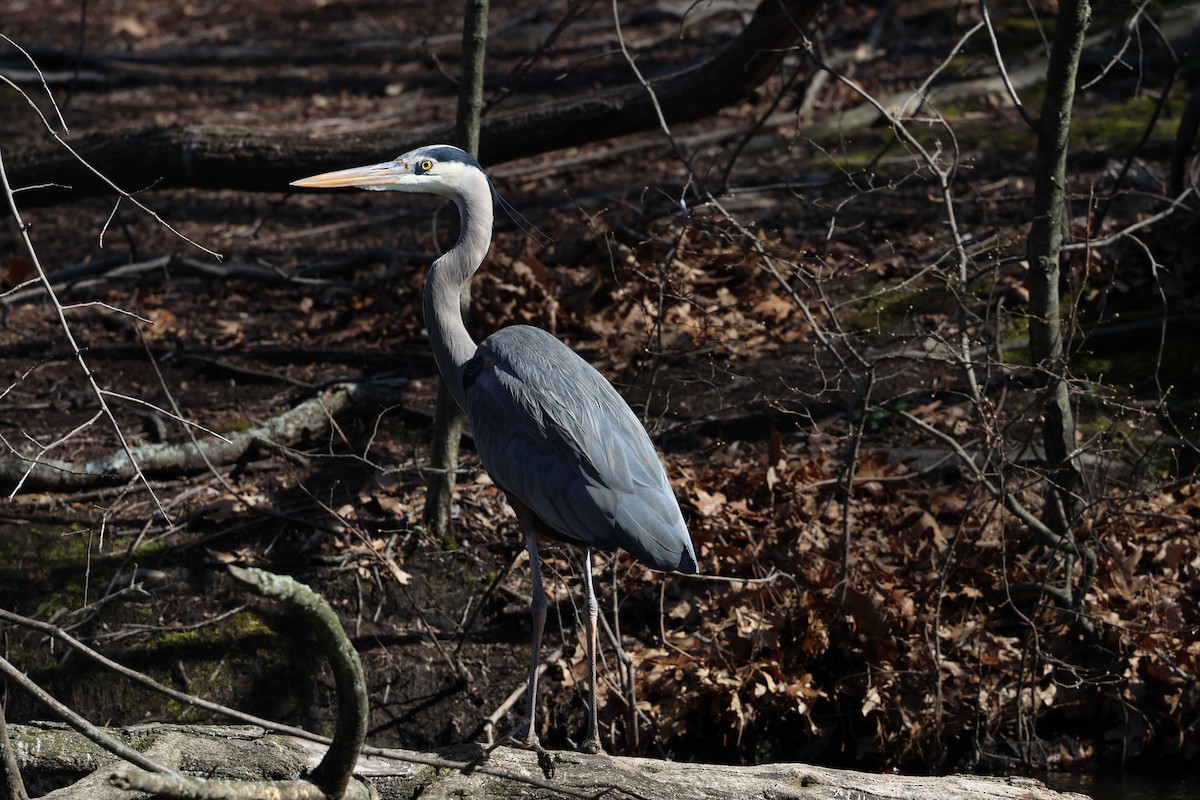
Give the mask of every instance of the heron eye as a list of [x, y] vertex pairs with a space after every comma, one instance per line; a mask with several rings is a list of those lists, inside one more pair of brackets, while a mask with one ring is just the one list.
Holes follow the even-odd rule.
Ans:
[[433, 165], [432, 161], [428, 159], [425, 159], [418, 163], [418, 172], [423, 173], [427, 172], [432, 169]]

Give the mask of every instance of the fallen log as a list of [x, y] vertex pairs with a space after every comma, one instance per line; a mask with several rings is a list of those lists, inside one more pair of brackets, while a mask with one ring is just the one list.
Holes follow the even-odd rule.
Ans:
[[[383, 800], [398, 798], [543, 798], [549, 795], [572, 797], [637, 797], [646, 800], [714, 800], [753, 797], [813, 800], [851, 797], [872, 800], [1086, 800], [1083, 795], [1057, 792], [1032, 778], [959, 775], [928, 777], [865, 773], [799, 764], [736, 766], [674, 762], [618, 756], [589, 756], [572, 752], [551, 751], [554, 778], [545, 778], [535, 753], [502, 746], [486, 757], [479, 745], [464, 745], [428, 752], [367, 748], [356, 773]], [[170, 737], [179, 751], [179, 768], [186, 773], [231, 780], [294, 780], [318, 763], [325, 747], [293, 737], [274, 735], [252, 726], [191, 726], [154, 724], [111, 730], [111, 734], [148, 750]], [[18, 765], [31, 786], [56, 776], [62, 786], [100, 770], [115, 773], [110, 756], [79, 735], [55, 725], [10, 725]], [[54, 796], [65, 799], [88, 796], [61, 787]]]
[[[593, 93], [486, 116], [480, 125], [480, 160], [490, 165], [658, 128], [660, 111], [667, 122], [685, 122], [704, 118], [747, 96], [768, 79], [799, 40], [806, 25], [823, 6], [815, 0], [762, 0], [743, 31], [710, 59], [653, 80], [654, 98], [637, 81]], [[289, 182], [301, 176], [354, 164], [384, 161], [423, 143], [452, 140], [452, 126], [441, 125], [316, 137], [304, 132], [252, 129], [220, 125], [151, 127], [90, 134], [71, 139], [71, 147], [97, 171], [109, 176], [125, 187], [233, 189], [255, 191], [285, 191]], [[4, 156], [11, 184], [31, 188], [21, 193], [22, 206], [46, 205], [111, 192], [111, 188], [59, 143], [52, 142]]]
[[[252, 460], [258, 454], [268, 454], [317, 437], [329, 428], [331, 420], [347, 416], [357, 416], [399, 403], [404, 394], [404, 382], [386, 383], [379, 382], [335, 385], [258, 426], [216, 438], [204, 435], [192, 440], [135, 446], [129, 450], [146, 476], [154, 478], [171, 477], [200, 473], [213, 468]], [[41, 457], [0, 456], [0, 486], [7, 490], [17, 486], [22, 491], [77, 491], [124, 484], [134, 479], [136, 471], [125, 450], [116, 448], [112, 453], [79, 463]]]

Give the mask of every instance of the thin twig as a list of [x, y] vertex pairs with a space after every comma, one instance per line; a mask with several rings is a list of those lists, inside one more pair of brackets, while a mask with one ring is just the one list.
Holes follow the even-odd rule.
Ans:
[[1064, 541], [1073, 552], [1079, 545], [1054, 531], [1021, 504], [1013, 493], [994, 483], [986, 476], [980, 466], [955, 438], [943, 432], [916, 416], [901, 409], [897, 409], [892, 412], [914, 424], [952, 449], [962, 465], [966, 467], [975, 478], [1015, 516], [1048, 544], [1057, 548], [1064, 546]]
[[159, 406], [146, 400], [110, 390], [101, 390], [105, 396], [123, 400], [134, 404], [141, 405], [178, 422], [182, 425], [194, 428], [222, 441], [227, 444], [232, 444], [232, 440], [200, 424], [187, 419], [178, 413], [178, 409], [174, 412], [166, 410]]
[[[810, 327], [821, 345], [837, 362], [857, 390], [860, 380], [859, 375], [852, 369], [848, 359], [835, 346], [819, 324], [791, 281], [784, 276], [763, 243], [725, 208], [707, 188], [672, 133], [663, 113], [654, 88], [641, 72], [626, 45], [622, 33], [616, 0], [613, 0], [614, 24], [622, 52], [635, 76], [649, 96], [663, 132], [677, 157], [689, 173], [690, 183], [702, 196], [706, 203], [716, 209], [732, 224], [762, 261], [762, 266], [787, 294]], [[858, 353], [851, 351], [852, 357], [862, 366], [866, 367], [866, 361]], [[687, 207], [681, 200], [681, 207], [686, 213]]]
[[[505, 700], [488, 716], [483, 725], [483, 731], [486, 745], [491, 745], [495, 743], [495, 727], [503, 716], [518, 702], [523, 698], [528, 690], [528, 676], [525, 681], [515, 688]], [[537, 673], [539, 677], [548, 669], [549, 665], [558, 661], [563, 655], [563, 648], [560, 646], [538, 662]]]
[[[20, 237], [36, 273], [43, 284], [54, 307], [61, 327], [73, 353], [89, 384], [104, 416], [108, 418], [124, 452], [134, 470], [134, 479], [145, 486], [162, 517], [170, 522], [170, 518], [142, 470], [121, 427], [107, 403], [104, 392], [99, 385], [75, 338], [64, 308], [55, 294], [29, 234], [29, 226], [23, 221], [3, 164], [2, 149], [0, 147], [0, 184], [7, 199], [11, 214], [17, 225]], [[34, 458], [26, 477], [38, 463], [38, 458]], [[20, 489], [19, 483], [13, 495]]]
[[1039, 121], [1033, 117], [1022, 102], [1009, 76], [993, 25], [988, 10], [987, 0], [980, 0], [979, 6], [982, 18], [981, 24], [985, 26], [991, 43], [995, 62], [1000, 73], [1005, 88], [1013, 104], [1032, 131], [1037, 132], [1039, 128]]
[[1142, 229], [1152, 225], [1172, 215], [1196, 191], [1195, 187], [1189, 187], [1171, 201], [1169, 206], [1161, 211], [1100, 239], [1091, 239], [1084, 241], [1064, 244], [1060, 247], [1060, 251], [1067, 251], [1086, 250], [1113, 245], [1134, 233]]
[[[954, 155], [948, 166], [942, 166], [937, 152], [930, 153], [909, 130], [904, 120], [893, 114], [855, 81], [835, 71], [821, 60], [808, 40], [804, 40], [810, 56], [818, 65], [876, 109], [878, 113], [892, 125], [893, 130], [902, 141], [918, 155], [937, 181], [951, 236], [958, 269], [958, 353], [959, 365], [969, 386], [972, 398], [978, 401], [981, 397], [980, 386], [971, 356], [970, 330], [967, 318], [967, 310], [964, 299], [969, 281], [970, 258], [966, 248], [966, 241], [957, 223], [955, 198], [951, 187], [958, 164], [958, 143], [953, 131], [939, 113], [934, 120], [942, 126], [952, 141]], [[943, 66], [965, 45], [967, 41], [981, 26], [976, 25], [958, 40], [948, 57], [943, 60]], [[922, 86], [917, 95], [924, 97], [926, 88]]]
[[7, 727], [4, 704], [5, 697], [0, 696], [0, 800], [28, 800], [28, 795], [22, 779]]
[[309, 732], [297, 727], [289, 726], [205, 700], [177, 690], [109, 658], [81, 642], [63, 629], [52, 624], [13, 613], [0, 608], [0, 620], [36, 630], [54, 638], [92, 660], [134, 682], [180, 703], [266, 729], [318, 742], [328, 743], [328, 739]]
[[[124, 190], [99, 170], [94, 167], [64, 140], [40, 109], [24, 91], [6, 76], [0, 73], [0, 81], [9, 86], [26, 101], [40, 119], [52, 138], [87, 170], [117, 193], [120, 198], [127, 199], [142, 211], [177, 237], [219, 260], [223, 258], [222, 254], [205, 247], [182, 233], [143, 203], [133, 194]], [[41, 75], [41, 71], [32, 57], [14, 41], [0, 32], [0, 38], [19, 50]], [[68, 132], [66, 124], [43, 78], [43, 84], [64, 130]], [[11, 192], [7, 187], [7, 180], [5, 180], [6, 191]]]

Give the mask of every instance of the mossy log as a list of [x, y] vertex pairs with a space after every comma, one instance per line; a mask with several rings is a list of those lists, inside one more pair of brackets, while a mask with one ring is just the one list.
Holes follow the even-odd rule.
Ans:
[[[415, 797], [434, 798], [632, 797], [673, 800], [760, 797], [808, 799], [854, 797], [863, 800], [939, 800], [1087, 800], [1081, 795], [1055, 792], [1034, 779], [969, 776], [920, 777], [872, 774], [795, 764], [732, 766], [673, 762], [615, 756], [588, 756], [571, 752], [551, 752], [552, 777], [546, 777], [535, 753], [502, 746], [486, 757], [478, 745], [465, 745], [432, 752], [384, 751], [389, 755], [367, 755], [360, 759], [356, 775], [384, 800]], [[139, 750], [162, 750], [166, 744], [178, 750], [178, 767], [183, 773], [227, 780], [254, 781], [294, 781], [305, 776], [320, 760], [324, 746], [246, 726], [191, 726], [152, 724], [109, 731]], [[34, 795], [55, 789], [55, 798], [96, 797], [97, 778], [107, 779], [125, 767], [81, 735], [56, 725], [11, 725], [10, 730], [20, 770]], [[122, 796], [105, 790], [104, 797]], [[472, 764], [470, 769], [451, 767]]]

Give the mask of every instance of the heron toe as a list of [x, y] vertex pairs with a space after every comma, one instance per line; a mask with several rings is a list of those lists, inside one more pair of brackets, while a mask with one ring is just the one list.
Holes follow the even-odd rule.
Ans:
[[540, 752], [544, 749], [540, 743], [539, 735], [530, 726], [523, 735], [514, 735], [513, 740], [514, 744], [522, 749], [538, 751]]
[[607, 755], [603, 748], [601, 743], [598, 737], [594, 737], [580, 745], [578, 749], [580, 753], [596, 755]]

